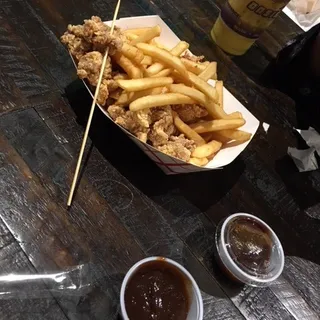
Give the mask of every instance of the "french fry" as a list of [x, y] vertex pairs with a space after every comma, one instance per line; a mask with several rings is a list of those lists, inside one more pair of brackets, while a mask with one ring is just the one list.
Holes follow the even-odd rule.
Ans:
[[[180, 56], [187, 48], [188, 50], [189, 45], [188, 43], [184, 41], [180, 41], [170, 52], [173, 56]], [[146, 72], [147, 75], [150, 76], [157, 74], [162, 70], [166, 67], [165, 66], [164, 64], [160, 62], [156, 62], [147, 69]]]
[[230, 114], [225, 113], [225, 111], [221, 108], [212, 100], [207, 98], [207, 101], [205, 105], [204, 105], [206, 108], [210, 116], [214, 119], [226, 119], [224, 120], [231, 119], [243, 119], [242, 114], [239, 112], [234, 112]]
[[200, 146], [205, 144], [205, 140], [189, 126], [182, 121], [178, 115], [175, 112], [173, 113], [174, 117], [174, 123], [175, 125], [178, 129], [181, 132], [188, 138], [192, 140], [196, 143], [197, 146]]
[[[167, 94], [162, 94], [142, 97], [130, 103], [130, 107], [129, 105], [131, 111], [136, 111], [141, 110], [147, 108], [177, 104], [193, 104], [195, 101], [188, 97], [184, 95], [173, 93], [165, 93]], [[158, 78], [153, 78], [156, 79]]]
[[142, 61], [144, 57], [144, 54], [140, 50], [135, 47], [124, 42], [121, 48], [121, 53], [132, 61], [137, 64], [142, 64]]
[[170, 51], [171, 49], [160, 43], [155, 39], [155, 38], [151, 40], [147, 43], [153, 45], [161, 49], [163, 49], [167, 51]]
[[178, 57], [173, 56], [172, 54], [162, 49], [160, 49], [151, 45], [143, 43], [138, 43], [137, 46], [143, 53], [148, 55], [155, 59], [172, 68], [173, 69], [175, 69], [180, 73], [183, 78], [187, 79], [189, 78], [187, 70], [183, 64]]
[[128, 40], [131, 41], [136, 39], [139, 37], [137, 35], [130, 33], [126, 33], [125, 35]]
[[142, 65], [151, 65], [152, 63], [152, 58], [149, 56], [144, 56], [143, 60], [141, 62]]
[[206, 65], [202, 63], [198, 63], [185, 58], [181, 58], [181, 62], [184, 64], [188, 71], [189, 71], [197, 75], [198, 75], [205, 70], [207, 66]]
[[189, 43], [184, 41], [180, 41], [175, 47], [170, 50], [171, 54], [178, 57], [179, 56], [186, 50], [189, 48]]
[[154, 38], [160, 36], [161, 30], [160, 26], [158, 25], [156, 26], [151, 28], [147, 30], [135, 39], [131, 41], [131, 45], [135, 45], [140, 43], [144, 43], [149, 41]]
[[206, 158], [211, 155], [215, 153], [221, 149], [222, 143], [218, 141], [213, 140], [203, 145], [199, 146], [192, 152], [191, 156], [197, 158]]
[[214, 100], [212, 101], [217, 102], [218, 100], [218, 95], [216, 89], [214, 88], [205, 81], [201, 79], [197, 76], [191, 72], [188, 72], [191, 83], [199, 90], [205, 94], [208, 98]]
[[[123, 91], [121, 95], [119, 97], [115, 103], [117, 105], [125, 106], [129, 104], [130, 102], [134, 100], [134, 98], [135, 92], [131, 92]], [[142, 92], [144, 91], [139, 91]], [[148, 90], [150, 90], [149, 88]]]
[[184, 84], [190, 87], [193, 86], [190, 80], [189, 79], [185, 79], [180, 73], [175, 70], [173, 70], [170, 76], [173, 78], [175, 83], [178, 84]]
[[218, 141], [219, 141], [223, 144], [225, 144], [231, 141], [231, 139], [223, 136], [219, 134], [219, 131], [214, 131], [216, 132], [210, 132], [211, 136], [211, 139]]
[[201, 166], [201, 167], [206, 165], [209, 161], [207, 158], [200, 158], [202, 159], [192, 157], [191, 159], [190, 157], [189, 163], [190, 163], [197, 166]]
[[157, 74], [165, 68], [165, 65], [164, 64], [159, 62], [156, 62], [154, 63], [146, 69], [146, 75], [148, 76], [152, 76]]
[[125, 35], [130, 34], [134, 34], [138, 36], [140, 36], [140, 35], [145, 33], [145, 32], [150, 30], [152, 28], [150, 27], [146, 27], [144, 28], [138, 28], [128, 29], [124, 31]]
[[163, 93], [165, 93], [169, 90], [165, 87], [156, 87], [158, 88], [153, 88], [139, 91], [135, 92], [131, 92], [123, 91], [119, 98], [118, 99], [115, 103], [117, 105], [125, 105], [123, 106], [129, 105], [129, 103], [135, 100], [145, 96], [156, 95]]
[[191, 128], [198, 133], [203, 133], [222, 130], [229, 129], [235, 129], [240, 127], [245, 124], [245, 120], [243, 119], [234, 119], [226, 120], [222, 119], [224, 120], [219, 120], [205, 121], [190, 125]]
[[135, 79], [142, 78], [143, 76], [143, 74], [140, 69], [131, 62], [131, 60], [126, 57], [122, 54], [118, 52], [117, 53], [112, 56], [112, 57], [121, 68], [128, 74], [130, 78]]
[[160, 77], [158, 78], [144, 78], [140, 79], [124, 80], [117, 80], [118, 85], [123, 89], [130, 92], [135, 91], [139, 91], [147, 89], [152, 88], [169, 85], [169, 84], [173, 83], [173, 79], [169, 77]]
[[208, 81], [210, 79], [216, 78], [217, 68], [217, 64], [216, 62], [212, 62], [205, 68], [207, 69], [203, 70], [199, 75], [199, 79], [200, 78], [205, 81]]
[[[216, 81], [215, 87], [218, 94], [218, 104], [221, 108], [222, 110], [224, 109], [223, 98], [223, 81]], [[221, 119], [241, 119], [243, 118], [241, 113], [239, 112], [233, 112], [233, 113], [227, 115]]]
[[232, 114], [227, 114], [227, 117], [224, 119], [243, 119], [243, 116], [241, 112], [235, 111], [237, 112], [230, 113]]
[[240, 130], [221, 130], [217, 133], [221, 136], [226, 138], [230, 140], [234, 140], [244, 142], [249, 141], [252, 135], [253, 134]]
[[218, 102], [219, 106], [223, 109], [223, 81], [216, 81], [215, 86], [218, 96]]
[[[187, 86], [182, 84], [172, 84], [168, 86], [168, 88], [170, 92], [180, 93], [188, 96], [196, 101], [206, 108], [210, 116], [215, 119], [227, 119], [234, 118], [233, 114], [229, 115], [224, 112], [219, 106], [210, 99], [207, 98], [203, 93], [196, 89]], [[239, 116], [235, 118], [241, 118]]]
[[166, 69], [164, 69], [160, 71], [160, 72], [156, 74], [151, 76], [151, 78], [160, 77], [166, 77], [170, 75], [172, 71], [172, 69], [168, 68]]
[[178, 93], [186, 95], [190, 97], [196, 101], [203, 105], [206, 103], [206, 97], [203, 93], [198, 90], [187, 86], [183, 84], [172, 84], [168, 86], [169, 91], [171, 92]]

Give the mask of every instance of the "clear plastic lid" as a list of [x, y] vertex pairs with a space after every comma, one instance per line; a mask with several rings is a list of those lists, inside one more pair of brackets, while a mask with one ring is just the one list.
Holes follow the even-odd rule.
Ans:
[[227, 249], [230, 256], [236, 265], [248, 274], [262, 278], [269, 277], [277, 268], [275, 261], [278, 261], [277, 257], [278, 253], [277, 247], [270, 229], [253, 219], [246, 217], [238, 217], [229, 222], [229, 223], [226, 227], [226, 231], [224, 236]]
[[276, 235], [268, 225], [258, 218], [249, 214], [239, 213], [230, 216], [219, 225], [216, 236], [216, 243], [219, 255], [224, 267], [233, 277], [242, 282], [257, 286], [264, 285], [276, 279], [282, 273], [284, 262], [284, 253], [280, 242]]

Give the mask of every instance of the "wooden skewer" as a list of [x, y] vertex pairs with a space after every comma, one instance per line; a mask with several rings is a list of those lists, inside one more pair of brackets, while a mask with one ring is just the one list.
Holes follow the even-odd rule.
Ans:
[[[67, 206], [70, 207], [72, 202], [73, 196], [75, 189], [82, 160], [84, 151], [88, 136], [95, 108], [96, 101], [99, 94], [101, 84], [103, 77], [104, 71], [106, 64], [109, 51], [109, 47], [108, 47], [105, 53], [100, 71], [99, 77], [94, 96], [87, 124], [82, 143], [77, 163], [75, 171], [71, 188], [68, 199]], [[110, 33], [112, 35], [114, 30], [115, 24], [119, 10], [120, 6], [121, 0], [118, 0], [118, 1], [114, 14], [111, 28]]]

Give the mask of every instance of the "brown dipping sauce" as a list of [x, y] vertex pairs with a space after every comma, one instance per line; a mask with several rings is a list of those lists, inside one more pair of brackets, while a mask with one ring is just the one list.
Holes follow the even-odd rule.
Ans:
[[125, 292], [125, 306], [129, 320], [186, 320], [190, 305], [188, 290], [188, 279], [174, 266], [163, 260], [157, 260], [148, 262], [139, 267], [129, 280]]
[[263, 224], [249, 218], [238, 218], [233, 221], [231, 221], [227, 231], [226, 242], [230, 244], [227, 246], [229, 254], [236, 263], [249, 274], [256, 275], [258, 274], [263, 275], [268, 274], [270, 267], [270, 263], [273, 244], [270, 232]]

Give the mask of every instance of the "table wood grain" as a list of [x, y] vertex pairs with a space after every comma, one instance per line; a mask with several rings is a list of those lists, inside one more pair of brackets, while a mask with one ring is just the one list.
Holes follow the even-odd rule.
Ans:
[[[158, 14], [180, 38], [190, 42], [192, 51], [218, 63], [218, 71], [228, 90], [262, 122], [271, 124], [267, 133], [261, 126], [247, 149], [231, 164], [223, 170], [178, 176], [166, 176], [116, 127], [98, 109], [95, 113], [86, 150], [85, 163], [72, 207], [68, 212], [65, 205], [90, 105], [91, 99], [76, 74], [68, 53], [58, 39], [69, 23], [78, 23], [95, 14], [106, 20], [111, 20], [116, 0], [73, 0], [69, 1], [41, 0], [0, 0], [0, 255], [0, 273], [38, 274], [63, 271], [80, 264], [87, 267], [86, 282], [89, 292], [76, 291], [73, 295], [51, 291], [47, 282], [38, 283], [34, 290], [45, 293], [31, 299], [28, 294], [22, 299], [21, 292], [0, 296], [0, 319], [111, 319], [117, 319], [119, 312], [119, 292], [123, 276], [133, 264], [146, 256], [157, 255], [167, 256], [183, 264], [192, 274], [200, 286], [204, 303], [204, 319], [306, 319], [310, 320], [319, 319], [320, 309], [320, 171], [299, 174], [286, 153], [288, 146], [296, 146], [298, 141], [293, 129], [296, 123], [294, 101], [278, 91], [261, 86], [256, 81], [281, 48], [302, 31], [283, 13], [245, 56], [233, 58], [224, 53], [211, 42], [209, 32], [225, 0], [141, 0], [123, 1], [119, 17]], [[214, 235], [218, 221], [235, 212], [250, 212], [265, 220], [275, 230], [283, 244], [286, 255], [285, 267], [282, 276], [269, 287], [259, 288], [235, 285], [225, 278], [214, 259]], [[0, 284], [1, 293], [9, 290], [5, 284]]]

